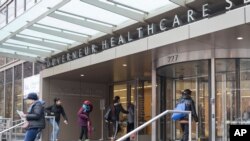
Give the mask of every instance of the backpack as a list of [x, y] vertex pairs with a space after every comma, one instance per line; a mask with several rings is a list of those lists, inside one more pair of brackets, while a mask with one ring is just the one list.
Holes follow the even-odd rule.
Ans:
[[[186, 105], [185, 100], [182, 100], [181, 102], [177, 104], [175, 109], [173, 110], [185, 111], [186, 109]], [[173, 113], [171, 117], [173, 119], [171, 120], [175, 120], [173, 121], [179, 120], [183, 118], [188, 114], [184, 113]]]
[[105, 121], [110, 122], [113, 120], [113, 113], [112, 108], [113, 107], [109, 106], [104, 116]]

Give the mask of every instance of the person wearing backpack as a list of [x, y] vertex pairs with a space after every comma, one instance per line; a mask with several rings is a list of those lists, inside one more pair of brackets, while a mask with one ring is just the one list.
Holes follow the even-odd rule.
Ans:
[[114, 136], [113, 134], [113, 140], [115, 140], [118, 132], [119, 132], [120, 127], [119, 124], [119, 118], [120, 112], [125, 113], [123, 114], [128, 114], [129, 112], [125, 110], [122, 106], [120, 102], [120, 98], [119, 96], [115, 96], [114, 100], [113, 101], [114, 104], [111, 106], [112, 108], [111, 107], [112, 111], [110, 112], [114, 113], [112, 115], [113, 129]]
[[[185, 110], [187, 111], [191, 111], [192, 118], [193, 118], [195, 122], [198, 122], [198, 117], [196, 111], [195, 105], [193, 99], [192, 100], [191, 95], [192, 91], [190, 89], [186, 89], [182, 92], [182, 96], [179, 101], [181, 103], [183, 103], [184, 101], [185, 105]], [[180, 121], [180, 125], [183, 132], [183, 135], [181, 141], [188, 141], [189, 132], [188, 115], [187, 113], [187, 115], [179, 120]]]

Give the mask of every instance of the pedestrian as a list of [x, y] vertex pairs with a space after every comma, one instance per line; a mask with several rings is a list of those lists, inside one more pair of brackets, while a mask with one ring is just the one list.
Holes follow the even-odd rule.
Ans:
[[115, 140], [118, 132], [119, 132], [120, 128], [119, 122], [119, 118], [120, 112], [125, 113], [123, 114], [128, 114], [129, 112], [125, 110], [122, 106], [120, 102], [120, 98], [119, 96], [115, 96], [113, 101], [113, 105], [111, 105], [112, 113], [115, 113], [112, 115], [113, 131], [113, 140]]
[[79, 140], [80, 141], [87, 141], [89, 136], [87, 136], [91, 133], [92, 129], [91, 124], [90, 115], [89, 115], [93, 109], [93, 106], [91, 102], [87, 100], [85, 101], [83, 101], [83, 103], [77, 114], [78, 118], [78, 124], [80, 125], [81, 129]]
[[[193, 118], [195, 122], [198, 122], [198, 117], [196, 111], [195, 105], [193, 99], [192, 100], [191, 95], [192, 91], [190, 89], [186, 89], [182, 92], [182, 96], [179, 101], [181, 103], [183, 103], [184, 101], [185, 105], [185, 110], [187, 111], [191, 111], [192, 118]], [[180, 119], [180, 124], [183, 134], [181, 141], [188, 141], [189, 134], [189, 130], [188, 115], [186, 115], [186, 116]]]
[[[131, 132], [134, 128], [134, 104], [133, 104], [130, 102], [128, 102], [128, 114], [127, 129], [127, 133]], [[130, 138], [127, 138], [126, 141], [130, 141]], [[133, 138], [134, 138], [134, 134], [130, 137]]]
[[60, 119], [61, 115], [62, 115], [64, 119], [64, 122], [67, 126], [68, 122], [68, 119], [65, 112], [63, 106], [62, 107], [62, 102], [59, 97], [58, 99], [57, 97], [55, 98], [54, 99], [54, 104], [50, 106], [45, 109], [48, 116], [54, 116], [55, 118], [55, 122], [54, 124], [53, 119], [49, 119], [49, 121], [52, 126], [54, 130], [55, 131], [52, 131], [50, 139], [51, 141], [55, 141], [52, 139], [56, 139], [54, 140], [58, 141], [59, 133], [60, 129], [59, 127], [60, 123]]
[[27, 114], [24, 114], [23, 117], [26, 118], [28, 124], [27, 125], [24, 141], [35, 141], [35, 140], [40, 132], [41, 134], [41, 130], [45, 128], [45, 121], [44, 108], [42, 104], [38, 99], [38, 97], [36, 93], [29, 93], [26, 99], [26, 102], [29, 106]]

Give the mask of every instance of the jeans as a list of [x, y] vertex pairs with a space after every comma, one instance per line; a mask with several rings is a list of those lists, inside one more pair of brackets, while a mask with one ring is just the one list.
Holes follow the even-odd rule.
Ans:
[[38, 132], [40, 132], [40, 129], [36, 128], [32, 128], [34, 129], [28, 129], [26, 132], [25, 136], [24, 141], [35, 141], [36, 137]]
[[183, 132], [183, 135], [181, 141], [188, 141], [189, 131], [189, 124], [187, 123], [181, 123], [180, 125]]
[[[54, 133], [52, 128], [52, 131], [50, 140], [53, 141], [55, 141], [57, 138], [58, 140], [59, 130], [60, 130], [59, 127], [59, 123], [58, 123], [55, 121], [54, 125], [53, 123], [53, 119], [48, 120], [50, 121], [50, 123], [54, 129]], [[53, 139], [54, 139], [55, 140], [53, 140]]]

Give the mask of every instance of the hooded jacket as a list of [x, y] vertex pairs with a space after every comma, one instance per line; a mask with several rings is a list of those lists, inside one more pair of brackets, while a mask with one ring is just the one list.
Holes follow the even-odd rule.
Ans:
[[[195, 105], [193, 100], [189, 94], [183, 94], [179, 101], [181, 103], [185, 102], [185, 110], [187, 111], [191, 111], [192, 118], [193, 118], [195, 122], [198, 122], [198, 117], [196, 111]], [[188, 120], [188, 115], [182, 119], [180, 120]]]
[[88, 126], [89, 118], [89, 113], [83, 111], [85, 110], [81, 107], [78, 112], [77, 114], [78, 118], [78, 124], [81, 126], [86, 126], [87, 127]]

